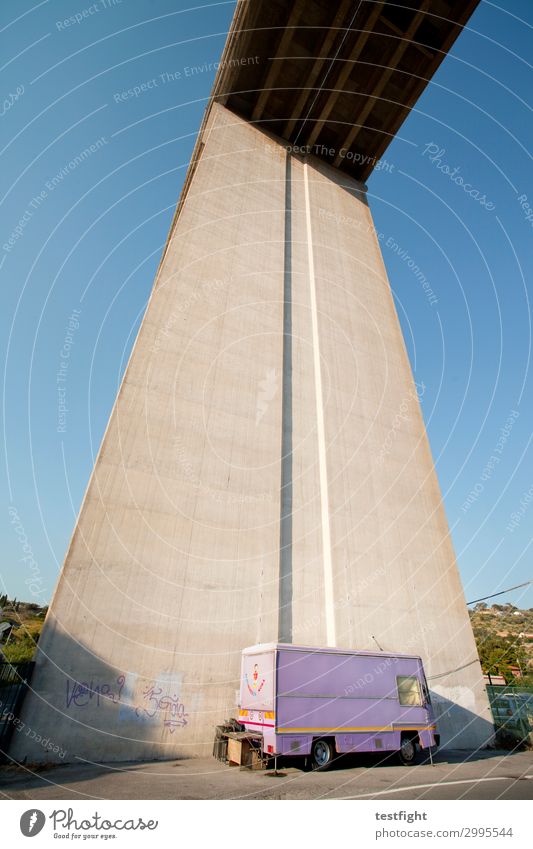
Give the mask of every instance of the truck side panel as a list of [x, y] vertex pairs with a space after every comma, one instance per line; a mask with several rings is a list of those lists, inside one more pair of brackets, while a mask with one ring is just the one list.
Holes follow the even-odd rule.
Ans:
[[276, 717], [277, 750], [284, 753], [307, 754], [314, 736], [335, 736], [337, 751], [369, 751], [399, 749], [401, 731], [418, 731], [424, 744], [430, 741], [421, 729], [428, 728], [429, 714], [422, 704], [400, 705], [398, 691], [398, 677], [416, 678], [420, 683], [420, 693], [423, 701], [422, 684], [423, 676], [417, 658], [413, 658], [286, 650], [280, 648], [278, 654]]

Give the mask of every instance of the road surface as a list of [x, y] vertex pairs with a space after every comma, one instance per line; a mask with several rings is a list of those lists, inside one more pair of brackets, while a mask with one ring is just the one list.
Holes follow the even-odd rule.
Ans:
[[352, 759], [326, 772], [308, 772], [285, 762], [277, 776], [270, 772], [257, 772], [226, 766], [210, 758], [142, 763], [93, 764], [84, 762], [33, 771], [28, 767], [0, 767], [0, 798], [7, 799], [311, 799], [533, 799], [533, 752], [510, 753], [501, 751], [473, 753], [450, 751], [438, 754], [434, 766], [423, 764], [407, 767], [379, 761], [369, 756]]

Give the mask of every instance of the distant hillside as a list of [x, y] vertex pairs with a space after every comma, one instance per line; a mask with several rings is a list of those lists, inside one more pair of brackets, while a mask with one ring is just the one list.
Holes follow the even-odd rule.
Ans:
[[32, 659], [48, 607], [42, 607], [35, 603], [22, 602], [15, 599], [9, 600], [5, 595], [0, 598], [0, 622], [11, 622], [13, 627], [6, 645], [2, 644], [0, 648], [5, 658], [10, 661], [24, 661]]
[[511, 604], [495, 604], [490, 607], [481, 601], [469, 611], [471, 621], [484, 673], [503, 675], [507, 683], [533, 685], [533, 608], [524, 611]]

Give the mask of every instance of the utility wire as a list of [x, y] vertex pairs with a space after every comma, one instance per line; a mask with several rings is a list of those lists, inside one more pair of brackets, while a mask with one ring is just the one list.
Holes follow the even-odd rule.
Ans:
[[[451, 670], [431, 676], [428, 676], [428, 680], [433, 680], [445, 677], [448, 675], [466, 668], [471, 665], [479, 662], [479, 658], [475, 658], [475, 659], [461, 666]], [[481, 601], [503, 594], [507, 592], [533, 584], [533, 580], [530, 580], [523, 583], [491, 595], [468, 602], [469, 605]], [[518, 641], [518, 636], [505, 651], [498, 662], [490, 666], [488, 670], [492, 669], [500, 663], [502, 659], [515, 645]], [[521, 642], [517, 644], [521, 647]]]
[[526, 586], [533, 584], [533, 580], [528, 580], [528, 581], [499, 592], [480, 598], [467, 602], [467, 605], [475, 604], [475, 603], [489, 599]]

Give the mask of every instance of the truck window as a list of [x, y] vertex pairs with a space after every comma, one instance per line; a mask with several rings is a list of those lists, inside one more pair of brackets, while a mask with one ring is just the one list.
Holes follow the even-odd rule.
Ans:
[[397, 679], [398, 696], [400, 705], [409, 706], [420, 706], [423, 704], [419, 682], [418, 678], [414, 676], [398, 676]]

